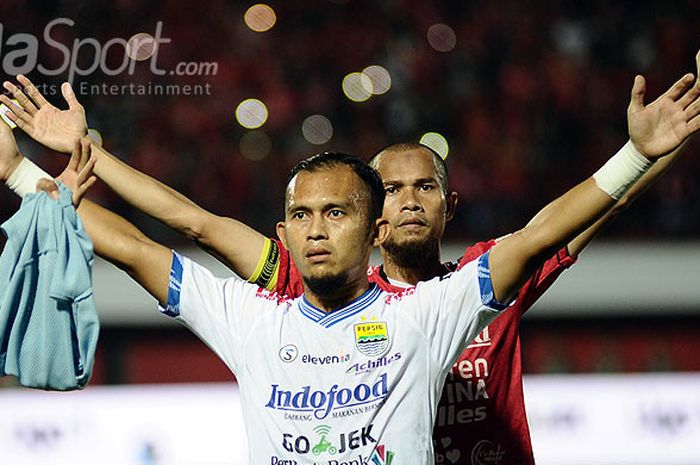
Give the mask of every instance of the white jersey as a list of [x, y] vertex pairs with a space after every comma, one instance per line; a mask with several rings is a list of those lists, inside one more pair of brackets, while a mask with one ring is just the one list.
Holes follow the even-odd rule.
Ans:
[[243, 413], [248, 435], [251, 465], [433, 465], [432, 429], [437, 406], [446, 375], [463, 349], [504, 307], [493, 300], [487, 254], [448, 276], [431, 280], [399, 294], [384, 293], [374, 283], [364, 295], [328, 314], [311, 305], [305, 298], [285, 299], [238, 278], [220, 279], [189, 259], [174, 254], [167, 308], [160, 310], [182, 322], [202, 339], [229, 367], [238, 379]]

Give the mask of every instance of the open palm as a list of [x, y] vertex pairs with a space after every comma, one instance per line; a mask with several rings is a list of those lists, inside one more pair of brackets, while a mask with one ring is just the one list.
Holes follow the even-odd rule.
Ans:
[[12, 110], [7, 116], [31, 137], [40, 143], [54, 150], [70, 154], [78, 140], [87, 134], [87, 125], [84, 108], [78, 102], [69, 84], [63, 83], [61, 90], [70, 108], [61, 110], [49, 103], [28, 78], [20, 75], [17, 80], [23, 85], [24, 90], [9, 82], [4, 82], [4, 87], [11, 92], [22, 107], [16, 106], [7, 96], [1, 95], [0, 100]]
[[628, 122], [630, 137], [635, 146], [639, 151], [650, 159], [654, 159], [669, 153], [679, 146], [684, 140], [700, 128], [700, 66], [700, 52], [696, 57], [696, 63], [698, 70], [698, 77], [693, 86], [693, 74], [687, 74], [674, 84], [671, 88], [649, 105], [644, 106], [645, 81], [642, 76], [636, 76], [634, 83], [628, 113]]

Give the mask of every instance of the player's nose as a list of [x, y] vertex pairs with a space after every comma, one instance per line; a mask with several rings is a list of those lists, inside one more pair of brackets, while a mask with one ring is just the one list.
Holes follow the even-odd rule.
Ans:
[[327, 231], [326, 224], [322, 215], [314, 215], [309, 223], [307, 233], [307, 240], [319, 240], [327, 238]]

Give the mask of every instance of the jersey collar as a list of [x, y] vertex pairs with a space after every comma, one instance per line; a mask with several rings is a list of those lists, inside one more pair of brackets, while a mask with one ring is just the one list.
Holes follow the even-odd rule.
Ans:
[[302, 314], [313, 321], [327, 328], [362, 311], [376, 301], [381, 293], [381, 291], [375, 283], [371, 283], [369, 289], [361, 295], [345, 305], [339, 308], [327, 313], [316, 307], [307, 300], [304, 294], [299, 302], [299, 308]]

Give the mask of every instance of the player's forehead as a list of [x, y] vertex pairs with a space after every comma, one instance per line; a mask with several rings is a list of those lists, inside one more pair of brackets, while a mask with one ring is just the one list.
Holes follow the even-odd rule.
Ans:
[[367, 196], [367, 192], [359, 177], [350, 167], [343, 165], [334, 165], [327, 167], [319, 168], [312, 171], [301, 171], [291, 180], [287, 188], [285, 206], [287, 211], [301, 208], [313, 210], [322, 209], [330, 205], [356, 207], [359, 200]]
[[376, 168], [382, 179], [385, 184], [391, 182], [412, 183], [418, 180], [422, 180], [429, 179], [438, 180], [439, 176], [432, 154], [426, 150], [418, 148], [398, 151], [387, 151], [380, 156], [379, 161]]

